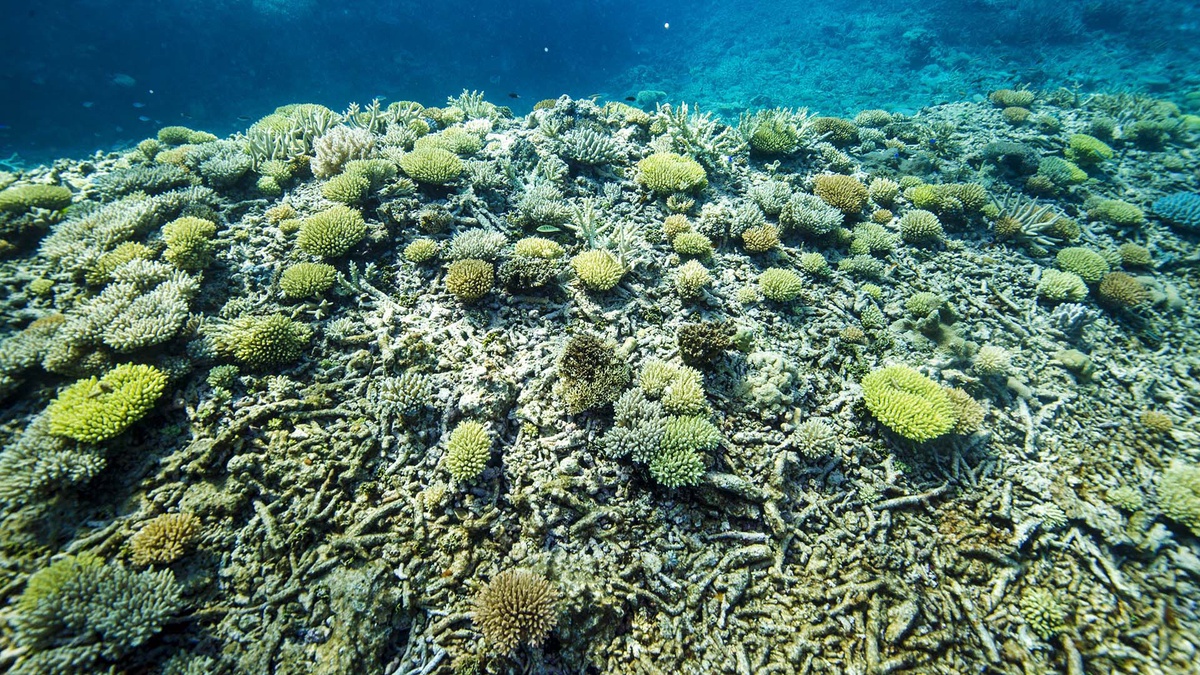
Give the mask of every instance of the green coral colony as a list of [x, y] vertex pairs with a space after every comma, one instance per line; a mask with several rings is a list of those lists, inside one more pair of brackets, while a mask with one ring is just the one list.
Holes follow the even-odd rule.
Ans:
[[198, 672], [868, 672], [1072, 672], [1185, 672], [1196, 663], [1182, 636], [1200, 627], [1200, 479], [1196, 435], [1195, 247], [1200, 197], [1179, 189], [1200, 174], [1197, 118], [1150, 97], [1016, 90], [903, 115], [870, 109], [849, 120], [782, 108], [745, 113], [733, 127], [687, 105], [646, 108], [565, 97], [541, 102], [523, 119], [469, 91], [436, 108], [405, 101], [333, 110], [314, 104], [285, 105], [229, 139], [169, 126], [131, 151], [0, 176], [0, 250], [7, 291], [0, 368], [5, 618], [0, 667], [19, 673]]

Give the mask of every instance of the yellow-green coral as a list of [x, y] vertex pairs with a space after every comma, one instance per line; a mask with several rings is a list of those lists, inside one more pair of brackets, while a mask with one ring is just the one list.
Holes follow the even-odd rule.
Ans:
[[1067, 159], [1077, 164], [1088, 165], [1100, 163], [1113, 157], [1114, 153], [1111, 147], [1095, 137], [1085, 134], [1074, 134], [1069, 137], [1064, 153]]
[[343, 205], [337, 205], [307, 218], [302, 222], [297, 239], [298, 246], [307, 253], [327, 258], [333, 258], [343, 255], [366, 235], [367, 229], [364, 219], [358, 211]]
[[239, 318], [230, 323], [227, 330], [220, 334], [217, 341], [220, 348], [240, 362], [253, 368], [265, 368], [285, 364], [297, 360], [312, 336], [308, 327], [280, 314], [266, 316], [247, 316]]
[[447, 444], [446, 465], [454, 480], [461, 482], [468, 482], [478, 477], [484, 470], [490, 457], [492, 439], [486, 428], [479, 422], [468, 420], [458, 424], [451, 433]]
[[214, 246], [213, 238], [216, 232], [216, 223], [199, 218], [187, 216], [177, 219], [163, 226], [162, 235], [167, 247], [165, 258], [181, 269], [191, 271], [203, 269], [211, 262]]
[[556, 259], [564, 256], [564, 250], [562, 246], [552, 240], [541, 237], [527, 237], [517, 241], [514, 247], [514, 255], [547, 259]]
[[1145, 219], [1145, 215], [1141, 208], [1125, 201], [1116, 199], [1104, 199], [1091, 204], [1088, 213], [1089, 217], [1105, 221], [1123, 227], [1133, 227], [1142, 224]]
[[657, 194], [669, 194], [679, 192], [694, 192], [704, 189], [708, 184], [706, 172], [702, 166], [693, 159], [669, 152], [661, 152], [650, 155], [638, 163], [637, 183]]
[[418, 182], [436, 185], [446, 185], [459, 177], [466, 167], [456, 154], [440, 147], [417, 148], [401, 157], [399, 161], [400, 168], [410, 177]]
[[826, 203], [847, 215], [858, 214], [865, 205], [869, 195], [868, 188], [857, 179], [851, 176], [834, 174], [818, 176], [815, 180], [813, 188], [814, 193]]
[[281, 289], [287, 297], [292, 299], [318, 297], [332, 287], [336, 278], [336, 269], [330, 265], [319, 263], [301, 262], [290, 266], [282, 273], [279, 283]]
[[680, 233], [672, 239], [672, 246], [675, 251], [682, 255], [693, 256], [701, 258], [707, 258], [711, 256], [713, 252], [712, 242], [704, 234], [693, 231], [689, 231]]
[[777, 302], [790, 302], [799, 296], [803, 289], [803, 281], [800, 276], [791, 270], [780, 268], [769, 268], [759, 275], [758, 283], [764, 297]]
[[1195, 535], [1200, 536], [1200, 465], [1184, 463], [1176, 460], [1164, 473], [1158, 487], [1158, 501], [1164, 515], [1173, 520], [1189, 528]]
[[900, 435], [911, 440], [922, 442], [944, 435], [954, 427], [956, 422], [953, 405], [950, 398], [942, 387], [912, 368], [901, 365], [893, 365], [871, 373], [863, 378], [862, 385], [866, 406], [880, 422]]
[[346, 204], [356, 204], [366, 197], [370, 188], [370, 180], [365, 176], [358, 173], [344, 172], [334, 176], [322, 185], [322, 196], [329, 200]]
[[51, 433], [83, 442], [96, 443], [115, 437], [149, 412], [167, 387], [167, 376], [152, 366], [140, 364], [122, 364], [109, 371], [101, 378], [90, 378], [78, 381], [62, 391], [47, 409]]
[[627, 271], [617, 258], [605, 250], [597, 249], [583, 252], [573, 257], [571, 261], [572, 268], [585, 288], [596, 291], [607, 291], [615, 286]]
[[481, 298], [491, 290], [494, 282], [494, 267], [490, 262], [471, 258], [455, 261], [448, 266], [445, 281], [447, 290], [452, 293], [462, 302], [472, 302]]
[[1098, 283], [1103, 276], [1110, 271], [1109, 265], [1103, 256], [1093, 250], [1081, 247], [1068, 247], [1061, 250], [1056, 256], [1056, 265], [1061, 270], [1074, 273], [1088, 283]]
[[427, 238], [422, 238], [413, 241], [406, 246], [403, 253], [406, 260], [419, 264], [430, 261], [438, 255], [438, 245], [435, 240]]
[[52, 210], [64, 209], [71, 204], [72, 194], [69, 188], [58, 186], [35, 184], [11, 187], [0, 191], [0, 212], [22, 212], [34, 208], [40, 208]]
[[193, 546], [201, 531], [201, 520], [192, 513], [168, 513], [157, 516], [149, 521], [128, 541], [133, 565], [143, 566], [154, 564], [169, 564], [183, 556]]

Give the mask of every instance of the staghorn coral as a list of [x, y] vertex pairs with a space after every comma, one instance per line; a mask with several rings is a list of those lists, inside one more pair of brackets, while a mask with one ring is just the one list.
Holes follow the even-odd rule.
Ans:
[[565, 403], [568, 414], [575, 414], [603, 406], [616, 400], [624, 388], [628, 385], [630, 378], [628, 366], [618, 354], [614, 345], [595, 335], [580, 333], [568, 339], [557, 362], [558, 382], [556, 389], [559, 397]]
[[456, 260], [475, 259], [493, 261], [499, 256], [501, 251], [507, 243], [507, 237], [501, 232], [485, 229], [473, 229], [460, 232], [453, 237], [444, 251], [444, 257], [450, 260]]
[[1163, 473], [1158, 486], [1158, 504], [1164, 515], [1174, 521], [1189, 528], [1195, 535], [1200, 536], [1200, 466], [1175, 460]]
[[607, 251], [598, 249], [583, 252], [573, 257], [571, 261], [571, 265], [581, 283], [586, 289], [594, 291], [607, 291], [616, 286], [624, 275], [626, 270], [619, 260]]
[[1094, 165], [1113, 158], [1114, 153], [1111, 147], [1095, 137], [1085, 134], [1073, 134], [1068, 139], [1068, 144], [1064, 151], [1067, 160], [1080, 165]]
[[565, 253], [563, 247], [552, 240], [540, 237], [526, 237], [517, 241], [514, 247], [514, 255], [527, 257], [540, 258], [550, 260], [561, 258]]
[[435, 240], [427, 238], [421, 238], [415, 240], [406, 246], [403, 252], [405, 259], [417, 264], [421, 264], [433, 260], [438, 256], [439, 248]]
[[1000, 89], [994, 91], [989, 94], [989, 100], [996, 106], [1002, 108], [1017, 107], [1028, 108], [1032, 103], [1034, 99], [1034, 93], [1027, 90]]
[[1022, 617], [1031, 630], [1044, 640], [1051, 640], [1061, 633], [1066, 629], [1065, 621], [1067, 614], [1065, 609], [1054, 593], [1044, 588], [1030, 588], [1023, 593], [1019, 602]]
[[975, 355], [973, 362], [973, 369], [982, 376], [1005, 376], [1011, 371], [1011, 356], [1006, 349], [994, 345], [983, 345]]
[[937, 216], [928, 210], [915, 209], [905, 213], [900, 219], [899, 224], [902, 239], [906, 242], [914, 244], [935, 243], [943, 239], [944, 233], [942, 225]]
[[108, 669], [106, 664], [121, 658], [162, 630], [166, 622], [182, 608], [181, 591], [170, 571], [134, 572], [89, 555], [63, 557], [32, 575], [16, 604], [18, 610], [13, 617], [14, 640], [24, 651], [15, 665], [16, 672], [97, 672]]
[[856, 178], [849, 176], [837, 174], [816, 176], [813, 188], [814, 194], [831, 206], [848, 215], [858, 214], [866, 204], [869, 196], [868, 188]]
[[1144, 223], [1146, 214], [1136, 205], [1117, 199], [1102, 199], [1089, 204], [1088, 213], [1089, 218], [1096, 219], [1122, 227], [1135, 227]]
[[828, 234], [841, 225], [844, 219], [844, 214], [817, 196], [799, 193], [792, 196], [784, 205], [779, 214], [779, 224], [784, 231], [795, 230], [807, 236], [816, 237]]
[[800, 454], [809, 459], [821, 459], [835, 454], [838, 448], [838, 435], [831, 425], [820, 419], [810, 419], [798, 425], [793, 431], [790, 437], [790, 441]]
[[163, 238], [167, 245], [165, 258], [181, 270], [194, 271], [204, 269], [211, 262], [215, 246], [213, 241], [216, 231], [216, 223], [196, 217], [184, 216], [164, 225], [162, 229]]
[[1194, 232], [1200, 231], [1200, 194], [1179, 192], [1160, 198], [1153, 203], [1152, 210], [1156, 215], [1172, 225], [1182, 230]]
[[414, 150], [401, 156], [398, 163], [401, 169], [410, 177], [419, 182], [438, 186], [450, 184], [464, 172], [465, 166], [456, 154], [439, 147], [427, 147]]
[[1062, 249], [1055, 257], [1056, 266], [1061, 270], [1075, 274], [1088, 283], [1098, 283], [1104, 275], [1110, 271], [1108, 263], [1100, 254], [1090, 249], [1079, 247], [1070, 247]]
[[1077, 302], [1085, 298], [1088, 294], [1088, 288], [1085, 281], [1077, 274], [1073, 272], [1050, 269], [1042, 270], [1041, 277], [1035, 290], [1040, 298], [1054, 302], [1060, 302], [1064, 301]]
[[344, 165], [351, 160], [368, 158], [374, 149], [375, 143], [375, 136], [366, 129], [340, 125], [331, 128], [313, 141], [313, 156], [310, 162], [311, 172], [318, 178], [330, 178], [340, 173]]
[[800, 276], [793, 271], [781, 268], [769, 268], [759, 275], [758, 284], [763, 296], [772, 301], [784, 303], [789, 302], [799, 297], [804, 288], [803, 281]]
[[674, 276], [674, 287], [681, 298], [690, 299], [700, 296], [705, 288], [711, 286], [713, 278], [710, 272], [698, 260], [689, 260], [676, 270]]
[[1115, 308], [1126, 309], [1136, 308], [1150, 301], [1151, 297], [1150, 292], [1144, 285], [1135, 278], [1123, 272], [1109, 272], [1102, 277], [1096, 291], [1097, 298], [1103, 303]]

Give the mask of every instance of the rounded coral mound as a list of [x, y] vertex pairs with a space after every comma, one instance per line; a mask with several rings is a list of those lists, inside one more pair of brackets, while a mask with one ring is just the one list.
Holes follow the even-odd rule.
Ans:
[[83, 442], [96, 443], [117, 436], [148, 413], [166, 388], [167, 377], [153, 366], [138, 364], [123, 364], [113, 369], [100, 378], [91, 378], [76, 382], [62, 392], [47, 408], [51, 433]]
[[266, 368], [285, 364], [296, 360], [310, 339], [311, 331], [305, 326], [281, 314], [266, 316], [246, 316], [233, 321], [226, 332], [217, 339], [221, 348], [242, 363], [253, 368]]
[[879, 421], [900, 435], [911, 440], [922, 442], [944, 435], [955, 426], [956, 420], [951, 400], [942, 387], [912, 368], [901, 365], [893, 365], [868, 374], [862, 381], [866, 406]]
[[367, 229], [362, 215], [356, 210], [343, 205], [338, 205], [305, 219], [301, 225], [297, 240], [297, 244], [304, 252], [326, 258], [333, 258], [343, 255], [366, 235]]
[[769, 268], [760, 275], [758, 282], [764, 297], [777, 302], [789, 302], [797, 298], [803, 290], [803, 279], [793, 271], [781, 268]]
[[292, 299], [318, 297], [333, 287], [336, 277], [336, 269], [328, 264], [302, 262], [290, 266], [282, 273], [279, 283], [281, 289], [287, 297]]
[[1098, 283], [1104, 275], [1109, 272], [1109, 265], [1103, 256], [1093, 250], [1081, 247], [1070, 247], [1060, 250], [1056, 257], [1056, 264], [1061, 270], [1074, 273], [1088, 283]]
[[669, 152], [661, 152], [650, 155], [638, 163], [637, 183], [657, 194], [669, 194], [679, 192], [694, 192], [704, 189], [708, 184], [706, 172], [702, 166], [693, 159]]
[[445, 282], [447, 290], [452, 293], [462, 302], [473, 302], [481, 298], [490, 291], [494, 283], [494, 266], [486, 260], [468, 259], [454, 261], [448, 267]]
[[607, 251], [598, 249], [586, 251], [575, 256], [571, 261], [571, 265], [580, 281], [587, 289], [597, 291], [606, 291], [616, 286], [625, 273], [625, 268], [614, 256]]
[[815, 180], [813, 191], [819, 197], [828, 204], [848, 215], [859, 213], [866, 204], [869, 195], [867, 187], [854, 177], [838, 174], [818, 176]]
[[463, 163], [456, 154], [442, 147], [427, 146], [417, 148], [401, 157], [398, 162], [402, 170], [413, 179], [419, 182], [435, 185], [445, 185], [457, 179], [465, 168]]
[[486, 642], [496, 651], [505, 654], [512, 652], [523, 644], [535, 647], [541, 645], [557, 623], [558, 603], [558, 593], [551, 583], [543, 577], [528, 570], [507, 570], [499, 574], [479, 592], [474, 601], [475, 608], [474, 623], [482, 633]]
[[154, 564], [169, 564], [180, 558], [191, 548], [201, 531], [201, 521], [196, 515], [188, 513], [169, 513], [157, 516], [146, 523], [129, 541], [132, 562], [139, 566]]

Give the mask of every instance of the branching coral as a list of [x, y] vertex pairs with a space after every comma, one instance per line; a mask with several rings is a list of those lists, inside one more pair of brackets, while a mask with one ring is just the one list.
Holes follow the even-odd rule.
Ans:
[[446, 467], [456, 482], [471, 482], [482, 473], [490, 458], [492, 439], [486, 428], [480, 422], [469, 420], [458, 424], [451, 433], [447, 442]]
[[863, 378], [862, 384], [866, 406], [881, 423], [905, 438], [920, 442], [927, 441], [945, 434], [953, 428], [956, 421], [952, 404], [944, 389], [936, 383], [913, 369], [902, 365], [893, 365], [871, 373]]
[[557, 623], [559, 595], [553, 585], [543, 577], [527, 570], [505, 570], [494, 577], [474, 598], [474, 623], [490, 647], [501, 654], [511, 653], [522, 645], [537, 647], [543, 643]]
[[168, 378], [154, 367], [147, 365], [123, 364], [109, 371], [101, 378], [90, 378], [78, 381], [62, 391], [47, 409], [50, 433], [83, 442], [96, 443], [115, 437], [147, 414], [165, 390]]

